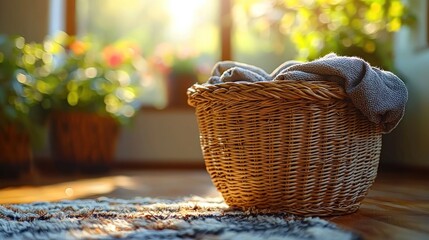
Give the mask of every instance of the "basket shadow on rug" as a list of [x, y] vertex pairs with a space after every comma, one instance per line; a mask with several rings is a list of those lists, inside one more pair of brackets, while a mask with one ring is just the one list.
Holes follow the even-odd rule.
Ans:
[[358, 235], [339, 228], [334, 224], [319, 218], [305, 218], [283, 213], [244, 212], [231, 209], [225, 204], [222, 198], [208, 198], [192, 197], [187, 199], [169, 200], [146, 198], [138, 198], [131, 200], [101, 198], [94, 200], [81, 200], [53, 202], [37, 202], [29, 204], [0, 205], [0, 239], [116, 239], [120, 238], [133, 239], [282, 239], [361, 239]]

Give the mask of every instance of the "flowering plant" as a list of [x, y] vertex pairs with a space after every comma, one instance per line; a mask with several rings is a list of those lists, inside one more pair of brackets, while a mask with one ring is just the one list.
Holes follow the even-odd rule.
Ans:
[[149, 64], [150, 64], [159, 72], [166, 77], [173, 75], [193, 75], [197, 77], [199, 82], [201, 77], [204, 82], [208, 76], [210, 72], [210, 68], [211, 64], [204, 64], [203, 61], [199, 61], [201, 56], [196, 50], [188, 47], [183, 47], [179, 49], [173, 47], [173, 46], [166, 43], [162, 43], [157, 45], [153, 54], [148, 60]]
[[203, 56], [193, 49], [186, 45], [177, 48], [167, 43], [161, 43], [155, 47], [153, 54], [147, 59], [151, 67], [151, 73], [162, 81], [162, 89], [165, 94], [165, 107], [188, 107], [186, 91], [193, 84], [197, 82], [204, 81], [207, 79], [209, 67], [204, 67], [203, 60]]
[[37, 80], [37, 85], [42, 86], [36, 89], [43, 95], [44, 100], [42, 104], [46, 109], [57, 110], [71, 110], [92, 112], [103, 115], [109, 115], [123, 123], [133, 116], [142, 103], [141, 97], [143, 90], [141, 82], [141, 75], [145, 69], [145, 62], [135, 44], [125, 41], [120, 41], [107, 45], [103, 45], [99, 42], [89, 37], [79, 38], [63, 33], [54, 38], [44, 41], [44, 50], [54, 58], [50, 73]]
[[42, 122], [34, 120], [41, 120], [37, 96], [32, 94], [32, 86], [26, 83], [30, 81], [28, 65], [34, 66], [39, 65], [44, 65], [44, 61], [50, 61], [46, 58], [32, 45], [27, 44], [22, 36], [14, 36], [0, 35], [0, 128], [7, 127], [12, 124], [16, 125], [20, 130], [28, 133], [31, 137], [35, 137], [39, 133], [37, 126]]

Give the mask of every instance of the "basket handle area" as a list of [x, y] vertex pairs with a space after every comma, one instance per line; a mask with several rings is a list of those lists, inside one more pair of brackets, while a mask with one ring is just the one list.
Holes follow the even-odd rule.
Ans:
[[270, 98], [289, 100], [297, 100], [301, 99], [318, 101], [341, 100], [347, 98], [344, 88], [337, 83], [325, 81], [307, 81], [281, 80], [277, 81], [258, 82], [254, 83], [250, 82], [232, 82], [217, 84], [195, 84], [189, 88], [187, 92], [188, 96], [188, 105], [195, 107], [199, 102], [216, 101], [223, 101], [238, 100], [251, 101], [266, 100]]

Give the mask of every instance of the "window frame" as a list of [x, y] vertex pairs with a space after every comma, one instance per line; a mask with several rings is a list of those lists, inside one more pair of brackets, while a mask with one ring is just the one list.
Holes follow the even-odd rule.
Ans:
[[[220, 0], [220, 12], [219, 16], [220, 36], [220, 40], [221, 57], [220, 55], [221, 60], [232, 60], [231, 38], [232, 28], [232, 13], [231, 15], [232, 0]], [[65, 9], [65, 32], [70, 35], [76, 35], [77, 31], [77, 27], [76, 25], [77, 21], [76, 6], [76, 0], [66, 0]]]
[[77, 31], [76, 22], [77, 22], [76, 7], [76, 0], [66, 0], [65, 3], [65, 32], [70, 35], [76, 35]]
[[426, 2], [426, 17], [425, 15], [426, 19], [426, 44], [429, 49], [429, 3]]

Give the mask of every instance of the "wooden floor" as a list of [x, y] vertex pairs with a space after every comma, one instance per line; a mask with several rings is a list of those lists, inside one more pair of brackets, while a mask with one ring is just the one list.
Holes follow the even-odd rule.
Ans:
[[[21, 203], [36, 201], [53, 201], [63, 199], [90, 198], [103, 196], [128, 199], [140, 196], [171, 198], [193, 195], [212, 197], [220, 195], [213, 186], [207, 173], [203, 170], [155, 170], [137, 171], [123, 170], [113, 172], [108, 175], [100, 176], [65, 176], [57, 174], [47, 176], [43, 173], [34, 172], [28, 176], [20, 179], [0, 182], [0, 204]], [[366, 239], [429, 239], [429, 174], [425, 174], [413, 172], [399, 171], [401, 172], [380, 172], [375, 183], [361, 207], [356, 213], [350, 215], [327, 218], [345, 228], [350, 229], [360, 234]]]

